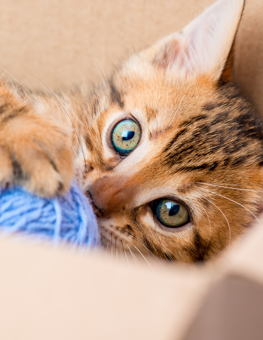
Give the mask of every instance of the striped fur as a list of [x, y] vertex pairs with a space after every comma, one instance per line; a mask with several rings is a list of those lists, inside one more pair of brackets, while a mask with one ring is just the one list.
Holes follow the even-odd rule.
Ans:
[[[113, 76], [90, 94], [83, 88], [58, 94], [29, 94], [4, 82], [0, 83], [0, 185], [22, 184], [32, 191], [45, 196], [51, 196], [68, 189], [74, 166], [76, 179], [91, 201], [98, 218], [103, 245], [115, 252], [126, 252], [136, 251], [149, 254], [173, 261], [195, 262], [212, 258], [219, 253], [233, 240], [243, 233], [259, 212], [262, 200], [263, 172], [263, 136], [262, 123], [255, 115], [253, 108], [242, 96], [232, 81], [233, 42], [243, 9], [244, 0], [220, 0], [180, 32], [165, 38], [146, 50], [132, 56], [115, 71]], [[183, 202], [188, 208], [191, 218], [190, 222], [183, 227], [174, 230], [163, 227], [153, 214], [151, 207], [153, 201], [166, 197]], [[132, 153], [124, 158], [117, 154], [111, 144], [110, 135], [115, 123], [126, 118], [135, 119], [140, 125], [142, 133], [140, 143]]]

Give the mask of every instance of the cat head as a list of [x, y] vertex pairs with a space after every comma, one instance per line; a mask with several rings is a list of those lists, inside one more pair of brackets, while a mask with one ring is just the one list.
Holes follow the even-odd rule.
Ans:
[[244, 6], [244, 0], [220, 0], [180, 31], [161, 40], [152, 46], [132, 56], [117, 69], [111, 78], [92, 94], [88, 101], [83, 130], [83, 145], [86, 161], [86, 171], [82, 179], [84, 189], [91, 200], [98, 218], [103, 244], [116, 250], [127, 252], [133, 251], [146, 252], [166, 259], [190, 262], [209, 258], [223, 249], [254, 219], [257, 212], [263, 181], [262, 167], [263, 163], [262, 124], [255, 118], [250, 104], [240, 96], [238, 91], [232, 83], [232, 67], [233, 43]]

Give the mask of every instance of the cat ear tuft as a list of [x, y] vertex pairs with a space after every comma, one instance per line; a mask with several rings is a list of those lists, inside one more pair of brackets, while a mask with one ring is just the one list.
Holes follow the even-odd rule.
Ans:
[[214, 80], [218, 81], [222, 74], [229, 59], [231, 49], [240, 21], [244, 6], [244, 0], [219, 0], [200, 15], [189, 24], [180, 32], [171, 35], [159, 41], [151, 48], [147, 52], [148, 56], [154, 56], [152, 59], [153, 63], [159, 67], [167, 69], [167, 72], [171, 72], [176, 69], [176, 73], [183, 76], [194, 76], [198, 74], [205, 74], [210, 76]]

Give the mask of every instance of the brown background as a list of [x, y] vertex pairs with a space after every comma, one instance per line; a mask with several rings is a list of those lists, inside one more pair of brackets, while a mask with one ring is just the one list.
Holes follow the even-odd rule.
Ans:
[[[58, 87], [71, 86], [83, 81], [89, 84], [99, 81], [100, 74], [109, 74], [113, 64], [117, 63], [131, 53], [151, 44], [158, 39], [180, 29], [209, 5], [214, 0], [135, 0], [131, 1], [123, 0], [1, 0], [0, 9], [0, 65], [15, 76], [26, 86], [43, 87], [36, 78], [53, 89]], [[245, 13], [237, 40], [235, 72], [237, 81], [241, 86], [244, 93], [249, 96], [263, 116], [263, 27], [262, 23], [263, 7], [263, 0], [248, 0]]]

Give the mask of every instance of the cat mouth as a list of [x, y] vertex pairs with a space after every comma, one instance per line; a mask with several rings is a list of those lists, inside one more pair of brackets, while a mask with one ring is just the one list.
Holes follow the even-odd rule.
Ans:
[[87, 196], [92, 207], [94, 212], [97, 217], [102, 217], [103, 215], [103, 214], [102, 210], [98, 208], [94, 201], [93, 197], [90, 191], [88, 189], [86, 192], [86, 196]]

